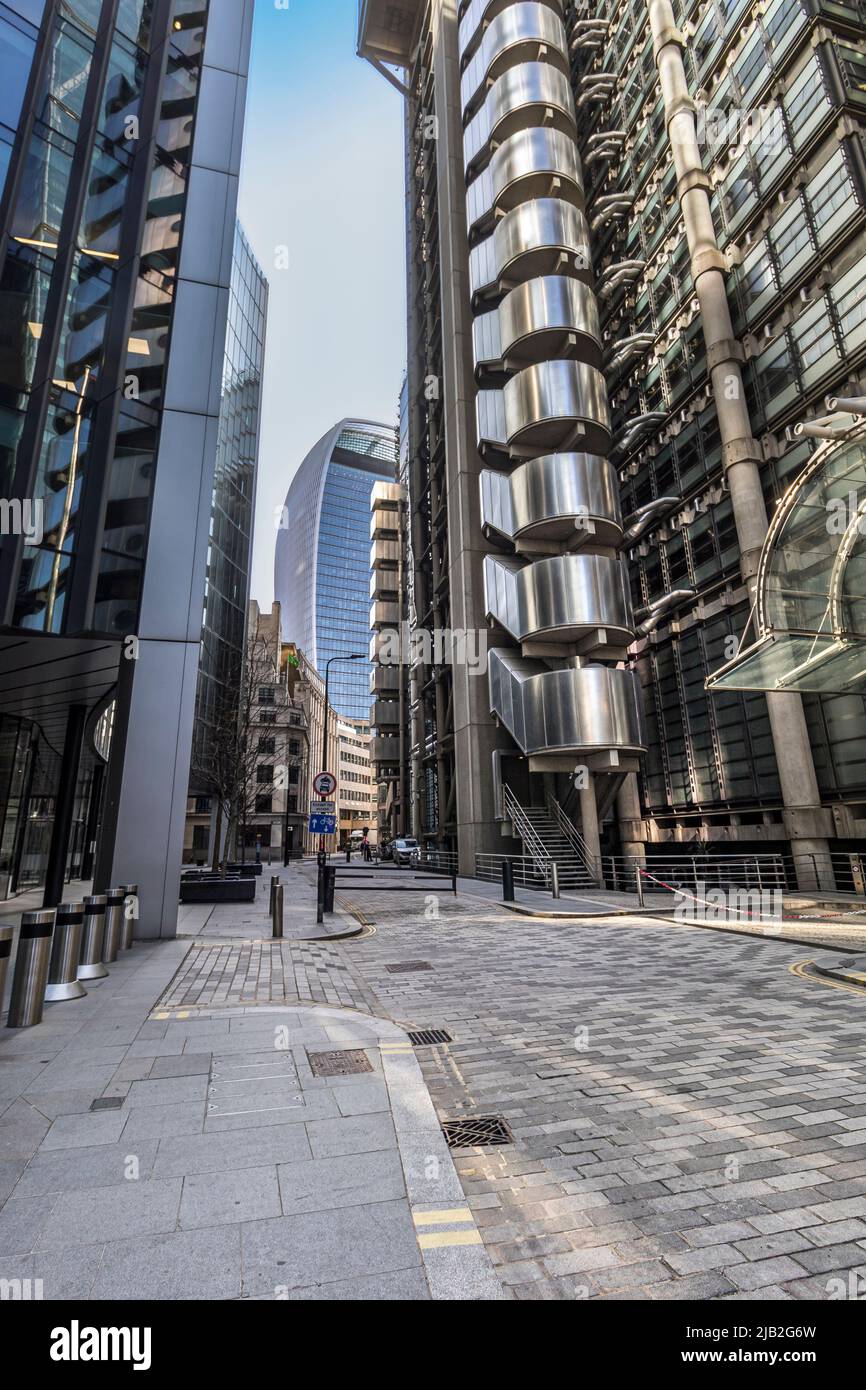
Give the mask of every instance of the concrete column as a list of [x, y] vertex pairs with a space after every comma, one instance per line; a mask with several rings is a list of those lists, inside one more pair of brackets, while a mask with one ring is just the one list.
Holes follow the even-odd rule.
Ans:
[[[691, 270], [698, 299], [723, 450], [723, 464], [730, 492], [741, 555], [741, 573], [751, 593], [768, 524], [760, 480], [761, 447], [753, 437], [740, 367], [744, 352], [735, 338], [725, 288], [725, 261], [717, 245], [710, 205], [711, 183], [703, 167], [697, 136], [695, 105], [689, 94], [682, 54], [684, 39], [676, 27], [670, 0], [648, 0], [648, 9], [668, 131], [677, 177], [679, 197], [691, 259]], [[814, 847], [806, 852], [819, 857], [825, 866], [819, 877], [822, 886], [832, 886], [827, 836], [832, 830], [831, 813], [822, 808], [802, 704], [799, 694], [767, 692], [767, 702], [784, 806], [785, 824], [796, 857], [799, 840]], [[797, 875], [801, 883], [813, 872], [811, 863]]]
[[643, 822], [637, 776], [634, 772], [626, 776], [616, 798], [616, 808], [620, 832], [622, 856], [646, 863], [646, 844], [642, 838]]
[[[439, 123], [438, 154], [443, 362], [448, 496], [447, 500], [451, 627], [487, 634], [483, 584], [483, 557], [490, 549], [481, 530], [479, 480], [482, 463], [477, 447], [471, 306], [459, 74], [457, 0], [440, 0], [434, 57], [436, 108]], [[475, 874], [475, 853], [501, 852], [501, 839], [496, 822], [491, 770], [492, 752], [496, 746], [512, 747], [510, 740], [500, 737], [491, 717], [486, 661], [478, 670], [461, 664], [453, 668], [453, 701], [457, 822], [461, 874]]]
[[579, 788], [579, 802], [583, 836], [593, 867], [593, 873], [601, 880], [601, 852], [600, 831], [598, 818], [595, 779], [591, 772], [587, 777], [588, 786]]

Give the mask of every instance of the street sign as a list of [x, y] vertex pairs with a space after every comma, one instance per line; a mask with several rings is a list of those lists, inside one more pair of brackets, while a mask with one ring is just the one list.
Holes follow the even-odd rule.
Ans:
[[310, 815], [315, 815], [334, 816], [336, 813], [336, 806], [334, 800], [312, 800], [310, 803]]
[[336, 816], [327, 816], [311, 815], [309, 819], [309, 833], [315, 835], [330, 835], [335, 833], [336, 829]]
[[337, 787], [337, 780], [333, 773], [324, 771], [316, 775], [313, 782], [313, 789], [319, 797], [326, 798], [332, 797]]

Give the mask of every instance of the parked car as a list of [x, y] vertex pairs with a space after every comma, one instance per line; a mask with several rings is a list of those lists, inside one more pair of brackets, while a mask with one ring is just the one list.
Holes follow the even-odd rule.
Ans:
[[400, 838], [394, 840], [391, 845], [391, 857], [398, 866], [410, 866], [418, 863], [419, 855], [419, 848], [418, 841], [413, 838]]

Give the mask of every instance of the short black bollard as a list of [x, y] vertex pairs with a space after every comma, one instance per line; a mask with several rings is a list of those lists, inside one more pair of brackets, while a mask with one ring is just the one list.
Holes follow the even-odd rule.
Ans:
[[280, 882], [280, 879], [278, 875], [271, 875], [270, 882], [269, 915], [273, 918], [276, 890], [277, 886]]
[[336, 866], [328, 866], [325, 869], [324, 894], [324, 912], [331, 915], [334, 911], [334, 901], [337, 871]]
[[56, 913], [54, 909], [25, 912], [22, 916], [7, 1022], [9, 1028], [25, 1028], [39, 1024], [42, 1019]]
[[274, 939], [282, 939], [284, 934], [284, 886], [277, 881], [273, 888], [272, 930]]
[[514, 885], [514, 867], [512, 862], [505, 858], [502, 863], [502, 878], [503, 902], [515, 902]]
[[316, 921], [319, 925], [323, 923], [324, 911], [325, 885], [325, 873], [326, 869], [324, 857], [320, 855], [319, 858], [317, 874], [317, 914]]

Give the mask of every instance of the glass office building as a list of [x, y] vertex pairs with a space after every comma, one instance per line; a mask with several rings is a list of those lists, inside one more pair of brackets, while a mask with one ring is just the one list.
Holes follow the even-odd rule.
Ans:
[[[372, 62], [399, 66], [407, 104], [407, 212], [409, 337], [409, 505], [415, 610], [421, 626], [440, 613], [457, 626], [491, 627], [491, 687], [486, 710], [475, 687], [446, 675], [454, 697], [421, 670], [411, 716], [416, 824], [430, 843], [460, 848], [464, 872], [496, 845], [500, 785], [536, 812], [555, 790], [575, 826], [597, 815], [603, 847], [631, 854], [706, 849], [807, 855], [855, 848], [866, 833], [866, 701], [857, 691], [788, 693], [705, 689], [706, 678], [732, 657], [751, 612], [750, 591], [769, 517], [816, 447], [794, 427], [824, 413], [826, 396], [859, 397], [866, 391], [866, 77], [863, 4], [814, 0], [601, 0], [592, 8], [566, 0], [459, 0], [454, 24], [432, 0], [362, 0], [358, 51]], [[601, 628], [618, 670], [638, 680], [644, 710], [635, 748], [599, 778], [594, 809], [567, 793], [564, 754], [586, 748], [579, 672], [605, 660], [587, 647]], [[618, 648], [609, 600], [593, 615], [606, 553], [627, 581], [616, 602], [627, 651]], [[574, 547], [574, 522], [582, 516], [595, 530]]]
[[268, 283], [248, 243], [241, 224], [237, 225], [234, 244], [212, 510], [204, 597], [201, 662], [199, 667], [190, 790], [206, 794], [211, 756], [210, 731], [238, 707], [247, 621], [268, 294]]
[[[378, 481], [395, 481], [398, 443], [395, 426], [345, 419], [315, 445], [298, 470], [288, 492], [277, 542], [275, 562], [275, 595], [282, 608], [283, 640], [296, 643], [323, 677], [329, 658], [367, 652], [370, 644], [370, 505], [373, 486]], [[350, 720], [368, 720], [370, 710], [369, 661], [333, 664], [328, 684], [331, 707]]]
[[253, 0], [228, 8], [202, 0], [9, 0], [0, 7], [0, 495], [4, 503], [0, 555], [0, 888], [44, 885], [47, 906], [57, 902], [69, 874], [107, 884], [136, 881], [141, 887], [140, 935], [174, 934], [220, 400], [220, 384]]

